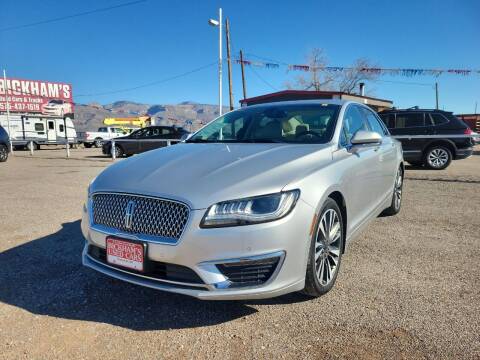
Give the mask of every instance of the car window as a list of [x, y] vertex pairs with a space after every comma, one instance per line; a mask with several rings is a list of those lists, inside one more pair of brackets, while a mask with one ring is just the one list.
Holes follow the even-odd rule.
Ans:
[[422, 113], [397, 113], [395, 127], [398, 128], [403, 128], [418, 127], [425, 126], [424, 114]]
[[340, 105], [326, 103], [320, 104], [259, 105], [238, 109], [218, 118], [192, 136], [187, 142], [273, 142], [306, 143], [314, 144], [325, 143], [331, 140], [335, 128]]
[[105, 127], [100, 127], [98, 130], [98, 132], [107, 132], [107, 128]]
[[63, 132], [64, 130], [64, 126], [65, 125], [61, 124], [59, 126], [59, 132]]
[[161, 130], [161, 134], [164, 135], [170, 135], [174, 133], [173, 129], [171, 128], [162, 128]]
[[371, 130], [383, 136], [388, 134], [388, 132], [381, 123], [381, 122], [377, 117], [371, 110], [364, 108], [362, 108], [363, 113], [365, 116], [367, 120], [369, 126]]
[[345, 144], [349, 144], [355, 133], [361, 130], [369, 130], [365, 122], [365, 119], [359, 107], [354, 105], [350, 105], [345, 113], [344, 117], [343, 128], [345, 139]]
[[381, 119], [388, 129], [396, 128], [395, 127], [395, 114], [379, 114], [380, 119]]
[[437, 113], [432, 113], [430, 114], [432, 118], [435, 125], [439, 125], [448, 123], [450, 121], [441, 114]]

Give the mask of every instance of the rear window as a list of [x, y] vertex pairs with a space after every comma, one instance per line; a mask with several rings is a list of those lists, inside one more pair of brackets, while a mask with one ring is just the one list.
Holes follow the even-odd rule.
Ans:
[[449, 121], [448, 119], [441, 114], [435, 113], [431, 113], [433, 114], [430, 114], [435, 125], [439, 125], [448, 123]]
[[420, 127], [425, 126], [424, 114], [422, 113], [397, 113], [396, 117], [395, 128], [401, 128]]

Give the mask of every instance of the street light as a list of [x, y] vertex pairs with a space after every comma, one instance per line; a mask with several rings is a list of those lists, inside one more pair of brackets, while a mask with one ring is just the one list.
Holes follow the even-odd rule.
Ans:
[[219, 8], [219, 13], [218, 20], [213, 19], [209, 19], [208, 21], [209, 25], [220, 28], [219, 29], [219, 61], [218, 65], [219, 85], [219, 115], [222, 115], [222, 10], [223, 9]]

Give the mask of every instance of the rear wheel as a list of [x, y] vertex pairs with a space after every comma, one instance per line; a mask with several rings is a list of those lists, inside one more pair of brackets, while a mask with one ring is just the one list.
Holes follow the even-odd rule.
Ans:
[[124, 151], [123, 150], [119, 145], [115, 145], [115, 157], [118, 158], [122, 157], [124, 155]]
[[440, 170], [444, 169], [449, 166], [452, 159], [452, 153], [448, 148], [444, 146], [437, 145], [428, 149], [425, 156], [425, 162], [428, 168], [436, 170]]
[[386, 209], [382, 212], [381, 216], [392, 216], [397, 214], [400, 212], [402, 200], [403, 190], [403, 170], [401, 166], [397, 171], [397, 172], [392, 199], [391, 206]]
[[316, 225], [314, 238], [312, 236], [306, 273], [304, 293], [311, 296], [316, 297], [320, 296], [328, 292], [333, 286], [336, 280], [341, 261], [344, 238], [344, 225], [341, 212], [336, 202], [329, 197], [325, 202], [320, 213], [319, 220]]
[[4, 162], [7, 161], [8, 157], [8, 149], [6, 145], [2, 144], [0, 144], [0, 162]]

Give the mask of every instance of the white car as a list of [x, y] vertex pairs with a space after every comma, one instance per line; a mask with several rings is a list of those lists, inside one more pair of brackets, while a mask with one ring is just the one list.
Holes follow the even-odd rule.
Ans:
[[62, 116], [73, 113], [72, 104], [63, 100], [59, 99], [52, 99], [47, 103], [43, 105], [42, 106], [42, 113], [47, 115]]
[[403, 164], [401, 143], [393, 139], [375, 112], [359, 103], [330, 100], [286, 102], [249, 106], [228, 113], [216, 119], [194, 134], [184, 143], [147, 152], [115, 163], [107, 168], [90, 184], [83, 212], [81, 228], [86, 241], [83, 253], [83, 264], [109, 276], [147, 287], [194, 296], [201, 299], [239, 299], [272, 297], [299, 290], [313, 296], [319, 296], [330, 290], [335, 282], [346, 246], [379, 214], [393, 215], [399, 212], [402, 198]]

